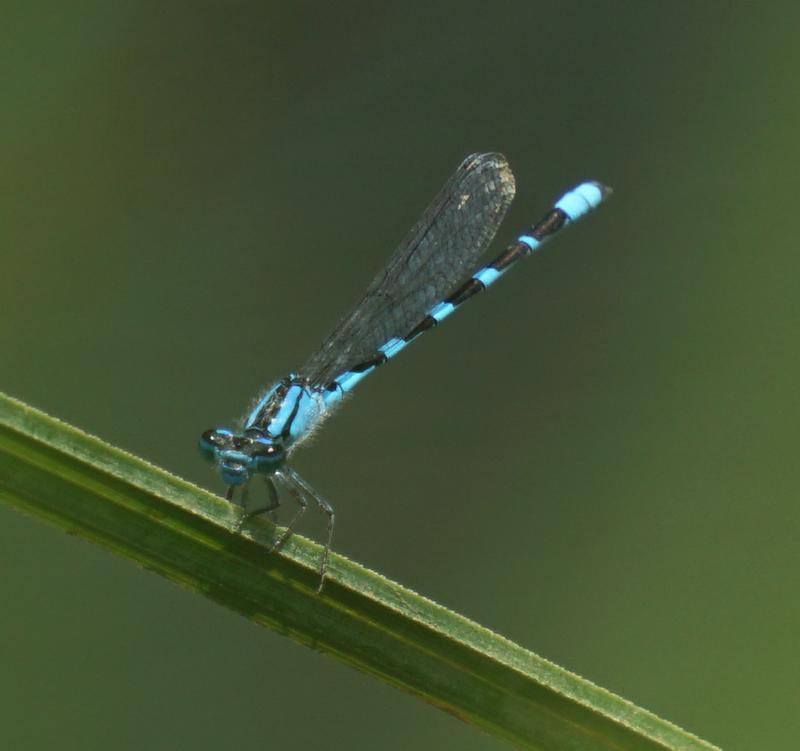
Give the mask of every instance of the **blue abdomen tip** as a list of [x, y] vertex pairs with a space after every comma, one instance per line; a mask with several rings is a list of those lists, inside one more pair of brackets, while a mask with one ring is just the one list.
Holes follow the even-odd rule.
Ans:
[[608, 193], [607, 189], [599, 183], [594, 181], [581, 183], [575, 190], [589, 205], [592, 209], [598, 206], [604, 199]]
[[575, 221], [600, 204], [610, 193], [610, 189], [595, 181], [588, 181], [579, 185], [567, 193], [556, 203], [556, 207], [565, 212], [571, 221]]

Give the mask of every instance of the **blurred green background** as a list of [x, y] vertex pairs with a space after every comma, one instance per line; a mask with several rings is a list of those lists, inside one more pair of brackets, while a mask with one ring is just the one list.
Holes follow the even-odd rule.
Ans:
[[[300, 364], [351, 304], [461, 158], [472, 151], [496, 149], [510, 157], [519, 191], [496, 247], [508, 241], [575, 181], [593, 176], [615, 186], [614, 200], [375, 376], [297, 459], [297, 467], [336, 505], [337, 550], [477, 620], [543, 655], [728, 749], [796, 749], [798, 733], [798, 410], [796, 186], [800, 121], [798, 15], [793, 5], [716, 3], [369, 3], [6, 3], [0, 28], [2, 297], [0, 389], [218, 492], [222, 485], [195, 452], [199, 431], [237, 417], [262, 386]], [[266, 630], [84, 542], [0, 507], [0, 699], [3, 745], [10, 749], [498, 748], [502, 745], [443, 713]]]

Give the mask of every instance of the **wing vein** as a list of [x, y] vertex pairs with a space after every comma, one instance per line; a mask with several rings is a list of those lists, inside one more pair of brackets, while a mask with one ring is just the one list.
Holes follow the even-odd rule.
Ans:
[[342, 373], [375, 355], [379, 347], [392, 338], [406, 335], [429, 309], [462, 281], [491, 242], [514, 196], [515, 187], [513, 175], [505, 157], [498, 153], [474, 154], [463, 161], [369, 286], [363, 297], [340, 322], [318, 350], [308, 360], [301, 372], [312, 386], [326, 386]]

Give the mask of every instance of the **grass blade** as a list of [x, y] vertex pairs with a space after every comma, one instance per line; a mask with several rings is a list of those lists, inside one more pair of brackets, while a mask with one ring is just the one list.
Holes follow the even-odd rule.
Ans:
[[99, 544], [275, 630], [417, 696], [494, 735], [523, 748], [573, 751], [674, 749], [684, 751], [714, 750], [710, 744], [508, 641], [502, 637], [338, 555], [333, 555], [324, 595], [316, 595], [319, 546], [296, 535], [280, 554], [266, 554], [276, 529], [268, 523], [254, 523], [242, 535], [235, 532], [238, 510], [222, 499], [7, 396], [0, 394], [0, 497], [10, 505]]

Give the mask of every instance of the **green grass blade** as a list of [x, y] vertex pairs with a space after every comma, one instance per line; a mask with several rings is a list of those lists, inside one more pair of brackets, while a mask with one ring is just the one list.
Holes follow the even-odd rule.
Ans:
[[338, 555], [332, 556], [329, 579], [324, 594], [316, 595], [319, 546], [296, 535], [280, 555], [266, 553], [276, 529], [268, 523], [253, 523], [242, 535], [235, 532], [238, 510], [222, 499], [0, 393], [0, 498], [13, 506], [110, 549], [294, 639], [417, 696], [494, 735], [523, 748], [578, 751], [591, 750], [714, 749], [708, 743], [512, 643], [502, 637]]

